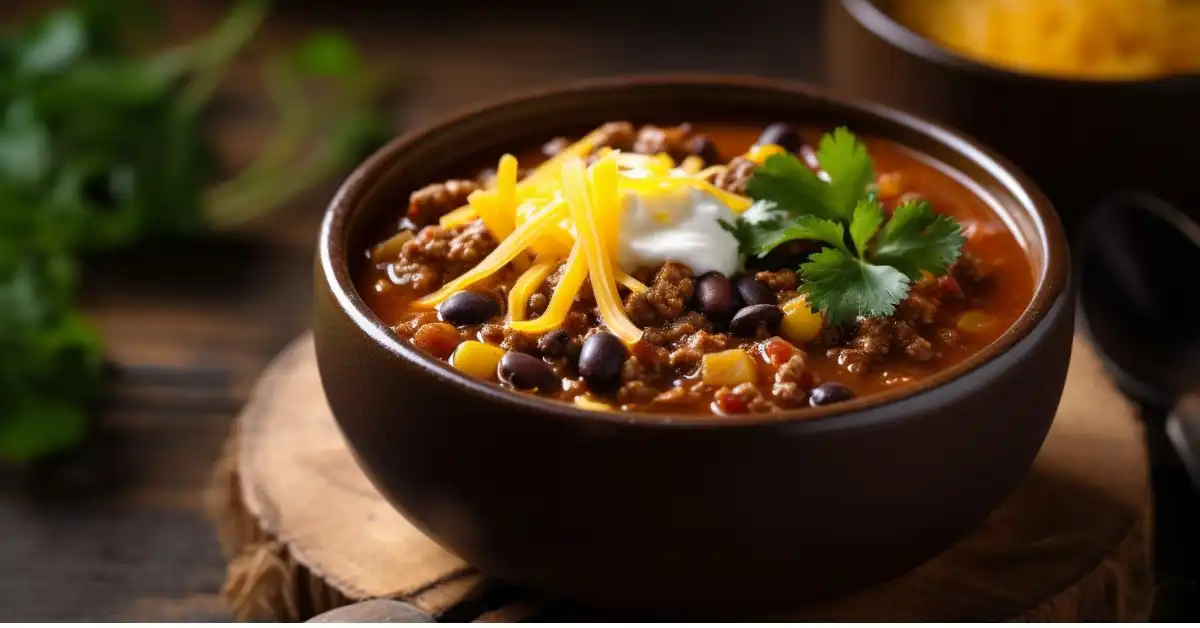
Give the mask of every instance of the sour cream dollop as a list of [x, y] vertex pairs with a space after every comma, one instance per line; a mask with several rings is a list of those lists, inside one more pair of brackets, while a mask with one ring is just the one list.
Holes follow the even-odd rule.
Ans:
[[719, 222], [733, 223], [735, 216], [729, 207], [710, 193], [692, 186], [682, 186], [672, 189], [645, 193], [627, 192], [622, 205], [622, 216], [618, 245], [618, 265], [628, 273], [641, 268], [657, 266], [667, 261], [676, 261], [688, 265], [697, 276], [715, 270], [731, 277], [739, 268], [738, 242]]

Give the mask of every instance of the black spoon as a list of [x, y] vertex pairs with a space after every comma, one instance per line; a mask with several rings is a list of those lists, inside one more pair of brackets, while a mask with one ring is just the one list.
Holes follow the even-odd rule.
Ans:
[[1157, 409], [1169, 410], [1165, 431], [1196, 486], [1200, 492], [1200, 226], [1180, 210], [1158, 198], [1139, 192], [1124, 192], [1108, 198], [1088, 217], [1078, 257], [1081, 326], [1101, 353], [1119, 386], [1136, 400]]

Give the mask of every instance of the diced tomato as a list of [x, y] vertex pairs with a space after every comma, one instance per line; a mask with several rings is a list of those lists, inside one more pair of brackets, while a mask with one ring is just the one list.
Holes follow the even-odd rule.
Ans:
[[719, 412], [725, 414], [738, 414], [748, 412], [748, 406], [742, 399], [730, 392], [720, 392], [715, 399], [714, 404]]
[[760, 346], [760, 352], [763, 360], [776, 367], [780, 367], [793, 357], [796, 352], [796, 347], [782, 338], [774, 337], [763, 342]]
[[446, 323], [438, 322], [424, 324], [418, 329], [412, 340], [415, 346], [435, 357], [444, 359], [449, 357], [460, 343], [464, 340], [455, 327]]
[[939, 287], [945, 295], [960, 298], [964, 294], [960, 285], [954, 276], [949, 274], [939, 277], [938, 282]]

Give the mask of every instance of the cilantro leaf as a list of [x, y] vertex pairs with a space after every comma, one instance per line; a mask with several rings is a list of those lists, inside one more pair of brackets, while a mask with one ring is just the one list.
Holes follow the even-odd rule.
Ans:
[[801, 274], [804, 281], [799, 291], [807, 296], [814, 307], [823, 310], [829, 323], [836, 325], [853, 321], [857, 316], [872, 317], [888, 316], [894, 313], [896, 305], [907, 296], [909, 289], [909, 280], [904, 274], [892, 267], [872, 264], [853, 257], [838, 249], [825, 249], [809, 257], [809, 261], [801, 266]]
[[828, 185], [830, 198], [839, 215], [849, 217], [870, 184], [875, 180], [875, 173], [872, 161], [865, 148], [849, 130], [844, 127], [839, 127], [833, 133], [824, 135], [819, 145], [817, 157], [822, 169], [828, 174], [830, 181]]
[[869, 197], [860, 201], [855, 208], [850, 227], [851, 237], [859, 259], [865, 259], [871, 240], [879, 230], [883, 220], [882, 208], [874, 197]]
[[907, 202], [896, 208], [891, 218], [880, 232], [872, 262], [879, 264], [885, 264], [893, 267], [915, 281], [927, 271], [935, 276], [945, 273], [949, 265], [957, 259], [966, 240], [958, 223], [948, 216], [934, 213], [929, 202], [922, 200]]
[[830, 191], [830, 186], [819, 178], [815, 173], [793, 156], [788, 154], [776, 154], [766, 159], [764, 163], [756, 169], [746, 185], [746, 192], [751, 198], [770, 201], [791, 214], [809, 214], [829, 220], [840, 220], [847, 216], [839, 211]]
[[849, 253], [844, 243], [844, 227], [839, 223], [809, 215], [798, 217], [789, 222], [771, 230], [755, 229], [751, 241], [751, 252], [761, 257], [783, 243], [798, 240], [819, 241], [830, 245], [839, 250]]
[[792, 155], [784, 154], [773, 155], [757, 168], [746, 185], [746, 191], [752, 198], [772, 201], [792, 214], [810, 214], [829, 220], [846, 222], [851, 219], [856, 205], [875, 178], [872, 162], [865, 148], [850, 131], [840, 126], [834, 132], [823, 137], [818, 148], [817, 159], [830, 181], [825, 181]]
[[908, 294], [910, 285], [927, 273], [941, 275], [958, 258], [965, 240], [959, 225], [952, 218], [934, 213], [926, 201], [911, 201], [900, 206], [889, 218], [877, 198], [868, 190], [877, 175], [865, 146], [848, 130], [840, 127], [822, 138], [816, 155], [826, 177], [819, 176], [790, 154], [773, 155], [755, 170], [745, 189], [755, 203], [732, 224], [722, 224], [737, 238], [743, 258], [750, 255], [763, 257], [781, 244], [798, 239], [827, 245], [801, 265], [801, 292], [807, 294], [815, 307], [824, 310], [830, 324], [840, 324], [862, 317], [889, 316]]
[[736, 237], [743, 252], [761, 257], [783, 243], [796, 240], [805, 240], [822, 242], [847, 252], [843, 225], [836, 222], [812, 216], [791, 217], [771, 203], [760, 202], [755, 204], [736, 220], [734, 225], [724, 227]]

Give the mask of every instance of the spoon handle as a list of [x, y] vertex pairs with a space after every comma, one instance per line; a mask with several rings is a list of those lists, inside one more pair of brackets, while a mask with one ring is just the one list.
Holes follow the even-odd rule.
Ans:
[[1200, 392], [1191, 392], [1180, 399], [1167, 417], [1165, 428], [1167, 435], [1187, 470], [1197, 491], [1200, 491]]

